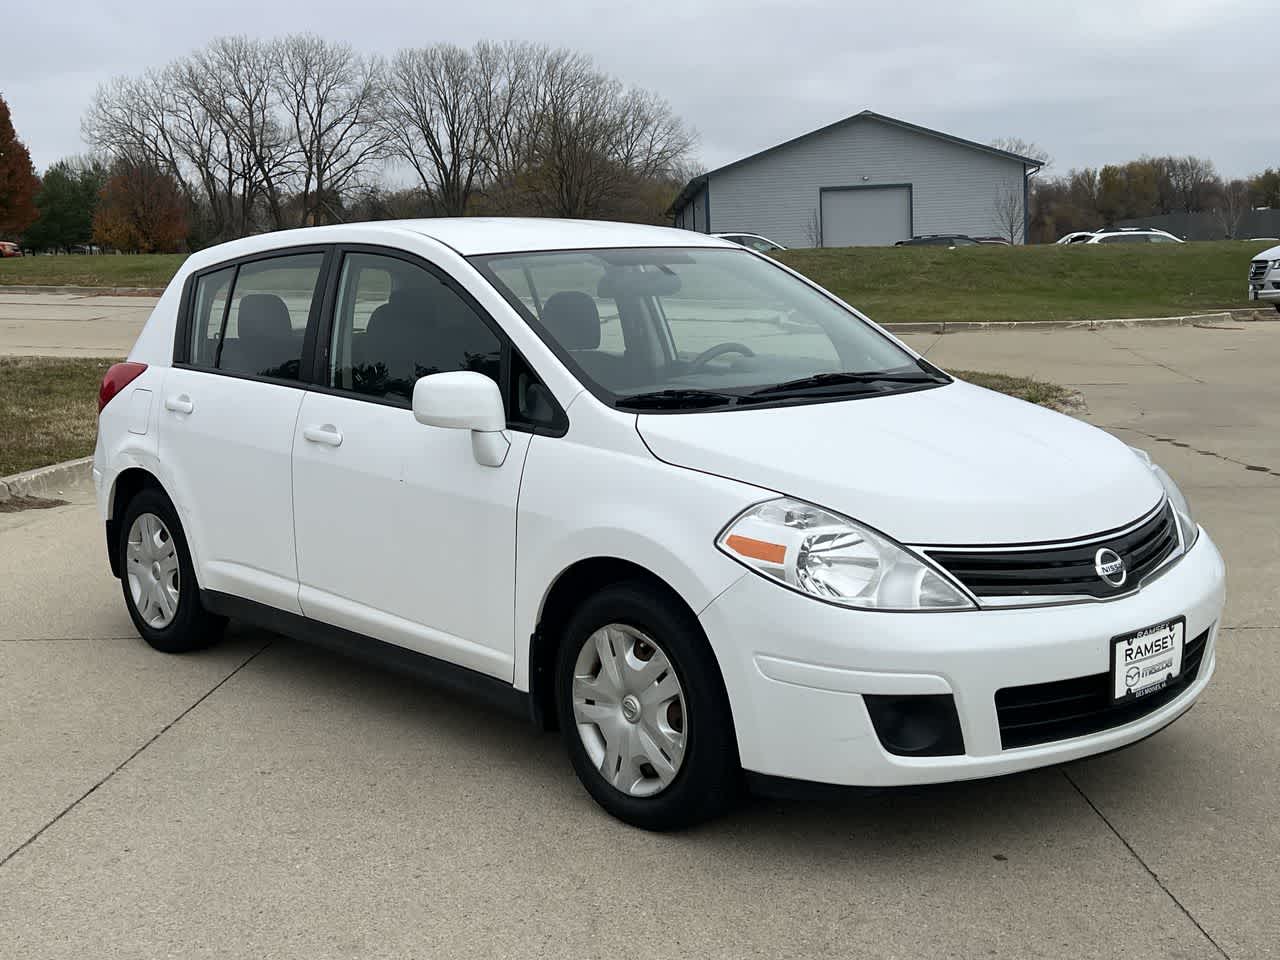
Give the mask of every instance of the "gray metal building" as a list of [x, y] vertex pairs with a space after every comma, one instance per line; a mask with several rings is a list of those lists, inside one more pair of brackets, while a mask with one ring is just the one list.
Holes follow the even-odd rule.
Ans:
[[1039, 161], [868, 111], [862, 112], [699, 176], [684, 187], [671, 208], [676, 226], [707, 233], [746, 232], [760, 234], [788, 247], [883, 245], [924, 234], [1009, 235], [1009, 219], [1014, 218], [1018, 241], [1026, 236], [1027, 180], [1041, 165]]

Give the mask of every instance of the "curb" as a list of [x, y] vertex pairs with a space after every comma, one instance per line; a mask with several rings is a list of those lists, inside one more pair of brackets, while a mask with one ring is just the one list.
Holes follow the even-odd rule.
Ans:
[[55, 285], [0, 285], [0, 294], [7, 293], [26, 295], [55, 294], [68, 294], [82, 296], [119, 296], [160, 297], [166, 288], [142, 287], [103, 287]]
[[964, 331], [997, 331], [1018, 330], [1032, 332], [1065, 329], [1091, 330], [1142, 327], [1177, 326], [1229, 322], [1267, 323], [1280, 321], [1280, 312], [1249, 309], [1231, 309], [1190, 315], [1150, 318], [1124, 318], [1095, 320], [1016, 321], [957, 321], [890, 323], [882, 324], [890, 333], [924, 333], [939, 334]]
[[0, 502], [16, 497], [39, 497], [51, 499], [58, 497], [69, 487], [89, 480], [92, 473], [93, 456], [89, 456], [31, 470], [0, 479]]

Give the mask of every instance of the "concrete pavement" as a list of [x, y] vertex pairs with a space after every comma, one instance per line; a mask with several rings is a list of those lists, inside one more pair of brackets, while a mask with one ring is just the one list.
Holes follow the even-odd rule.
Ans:
[[103, 357], [122, 357], [126, 355], [155, 305], [157, 298], [128, 296], [91, 296], [56, 293], [12, 293], [0, 286], [0, 355], [25, 355]]
[[555, 738], [476, 704], [269, 634], [237, 629], [211, 652], [176, 658], [150, 652], [133, 633], [103, 554], [101, 530], [86, 490], [68, 507], [0, 516], [0, 914], [0, 955], [19, 957], [735, 957], [764, 956], [1253, 958], [1280, 957], [1280, 705], [1280, 594], [1280, 396], [1271, 374], [1280, 360], [1280, 327], [952, 335], [911, 339], [940, 365], [1036, 375], [1081, 388], [1092, 420], [1150, 449], [1182, 485], [1229, 562], [1230, 596], [1214, 680], [1197, 709], [1162, 734], [1118, 754], [1001, 780], [801, 804], [753, 801], [727, 819], [672, 837], [626, 829], [599, 812], [577, 785]]

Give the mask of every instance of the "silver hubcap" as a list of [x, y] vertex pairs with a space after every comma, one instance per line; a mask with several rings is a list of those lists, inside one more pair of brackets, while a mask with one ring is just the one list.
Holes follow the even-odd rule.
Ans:
[[143, 621], [153, 628], [162, 629], [170, 624], [177, 612], [180, 587], [180, 573], [176, 546], [168, 529], [160, 518], [153, 514], [143, 513], [136, 518], [129, 531], [126, 549], [126, 573], [129, 587], [135, 608]]
[[572, 692], [573, 709], [579, 735], [590, 759], [608, 783], [629, 796], [650, 796], [666, 788], [680, 771], [687, 741], [687, 713], [682, 689], [666, 653], [649, 637], [635, 628], [621, 624], [609, 624], [590, 635], [581, 648], [575, 666]]

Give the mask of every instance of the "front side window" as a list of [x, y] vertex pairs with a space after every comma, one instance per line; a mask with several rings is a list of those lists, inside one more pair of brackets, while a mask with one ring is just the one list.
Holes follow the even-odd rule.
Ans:
[[277, 257], [245, 263], [204, 275], [197, 280], [193, 306], [190, 360], [194, 365], [237, 374], [285, 380], [300, 380], [304, 338], [323, 266], [324, 254], [318, 252]]
[[376, 254], [350, 253], [343, 258], [329, 358], [329, 387], [409, 405], [417, 378], [435, 373], [468, 370], [482, 373], [500, 383], [501, 344], [497, 336], [462, 297], [429, 270], [405, 260]]
[[688, 409], [868, 394], [948, 382], [944, 375], [925, 365], [849, 311], [776, 265], [739, 250], [690, 248], [636, 248], [488, 255], [471, 259], [600, 398], [622, 409]]

